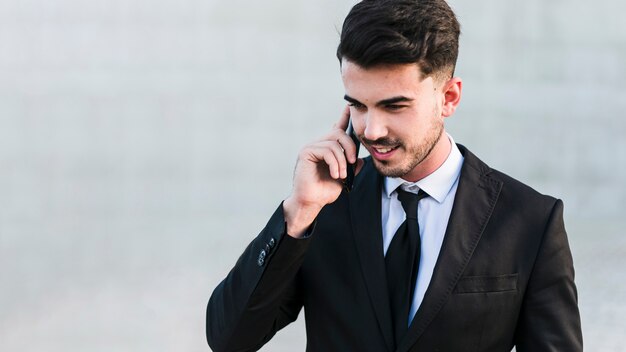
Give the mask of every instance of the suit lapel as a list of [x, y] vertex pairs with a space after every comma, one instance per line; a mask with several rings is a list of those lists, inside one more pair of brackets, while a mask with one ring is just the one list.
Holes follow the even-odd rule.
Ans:
[[365, 162], [363, 168], [356, 178], [353, 189], [349, 194], [350, 214], [353, 227], [353, 233], [363, 275], [374, 311], [377, 317], [379, 326], [390, 351], [394, 348], [392, 325], [386, 281], [385, 266], [382, 239], [381, 204], [381, 193], [382, 179], [368, 158]]
[[421, 335], [445, 303], [463, 272], [475, 249], [489, 220], [499, 195], [502, 183], [488, 176], [489, 168], [470, 152], [463, 147], [458, 145], [464, 156], [464, 161], [452, 210], [444, 239], [430, 283], [423, 300], [410, 326], [406, 336], [399, 345], [397, 351], [402, 352], [408, 351]]

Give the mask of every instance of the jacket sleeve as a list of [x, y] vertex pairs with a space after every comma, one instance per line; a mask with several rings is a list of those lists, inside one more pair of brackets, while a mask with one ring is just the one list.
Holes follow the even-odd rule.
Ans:
[[303, 304], [297, 278], [297, 274], [302, 263], [311, 238], [295, 239], [286, 234], [286, 226], [281, 205], [272, 216], [264, 229], [247, 247], [225, 279], [216, 287], [208, 303], [206, 321], [206, 332], [209, 345], [215, 352], [230, 351], [256, 351], [263, 345], [279, 330], [296, 319]]
[[561, 200], [557, 200], [552, 210], [533, 269], [524, 298], [516, 333], [516, 347], [518, 352], [569, 351], [574, 352], [583, 351], [581, 325], [577, 301], [577, 292], [574, 280], [574, 271], [572, 258], [563, 221], [563, 204]]

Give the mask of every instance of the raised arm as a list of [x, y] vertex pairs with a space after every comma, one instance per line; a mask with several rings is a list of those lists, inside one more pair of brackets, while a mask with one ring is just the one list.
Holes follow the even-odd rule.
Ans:
[[294, 174], [292, 193], [276, 211], [260, 234], [250, 243], [226, 278], [215, 289], [208, 304], [206, 333], [209, 345], [215, 352], [257, 350], [264, 344], [280, 329], [296, 319], [303, 304], [303, 293], [299, 283], [298, 274], [314, 232], [314, 222], [323, 207], [335, 201], [342, 192], [342, 179], [346, 178], [348, 162], [353, 163], [357, 160], [356, 147], [345, 131], [350, 115], [347, 107], [330, 133], [321, 139], [306, 146], [299, 152]]

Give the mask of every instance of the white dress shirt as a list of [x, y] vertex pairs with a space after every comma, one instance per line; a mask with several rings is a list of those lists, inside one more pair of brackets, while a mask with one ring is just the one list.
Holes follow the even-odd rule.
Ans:
[[420, 201], [418, 205], [418, 219], [421, 242], [421, 254], [415, 290], [410, 310], [408, 324], [412, 320], [421, 304], [432, 277], [433, 272], [443, 241], [456, 192], [460, 173], [464, 158], [450, 135], [448, 135], [452, 145], [451, 151], [446, 160], [438, 169], [426, 177], [414, 183], [409, 182], [399, 178], [386, 177], [384, 181], [384, 188], [382, 194], [383, 247], [385, 256], [390, 243], [397, 230], [404, 221], [406, 217], [403, 207], [397, 197], [396, 188], [400, 186], [407, 191], [416, 193], [422, 188], [429, 196]]

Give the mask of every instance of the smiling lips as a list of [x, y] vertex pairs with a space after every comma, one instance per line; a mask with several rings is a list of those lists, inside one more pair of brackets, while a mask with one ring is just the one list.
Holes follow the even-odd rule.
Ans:
[[383, 160], [390, 158], [394, 153], [394, 151], [398, 149], [399, 145], [392, 147], [384, 146], [386, 147], [380, 147], [370, 146], [372, 156], [376, 158], [376, 159]]
[[390, 148], [376, 148], [372, 147], [379, 153], [380, 153], [384, 154], [389, 152], [398, 147]]

